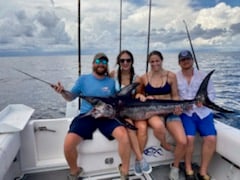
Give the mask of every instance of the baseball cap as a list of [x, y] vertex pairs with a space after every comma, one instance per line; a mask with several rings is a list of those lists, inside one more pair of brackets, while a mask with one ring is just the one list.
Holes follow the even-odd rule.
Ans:
[[101, 53], [97, 53], [94, 57], [93, 61], [94, 63], [96, 59], [106, 59], [108, 62], [108, 56], [107, 58], [106, 54], [99, 52]]
[[187, 58], [193, 59], [192, 54], [189, 50], [184, 50], [180, 52], [178, 56], [179, 61], [180, 60], [185, 59], [189, 59]]

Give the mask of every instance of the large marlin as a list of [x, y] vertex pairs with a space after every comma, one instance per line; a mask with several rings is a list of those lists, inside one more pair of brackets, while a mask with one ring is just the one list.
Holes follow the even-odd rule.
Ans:
[[230, 113], [234, 111], [227, 110], [217, 105], [208, 98], [207, 88], [210, 78], [214, 71], [213, 69], [204, 79], [201, 84], [194, 99], [188, 100], [147, 100], [143, 102], [137, 99], [132, 98], [130, 94], [134, 88], [135, 89], [138, 84], [134, 83], [124, 88], [117, 94], [113, 96], [107, 97], [101, 97], [79, 96], [84, 99], [93, 105], [93, 109], [87, 114], [97, 118], [101, 117], [114, 118], [122, 120], [126, 118], [129, 118], [133, 120], [142, 120], [147, 119], [155, 115], [162, 115], [170, 113], [174, 111], [176, 107], [180, 107], [184, 110], [191, 108], [195, 103], [200, 101], [203, 105], [212, 109], [219, 112]]

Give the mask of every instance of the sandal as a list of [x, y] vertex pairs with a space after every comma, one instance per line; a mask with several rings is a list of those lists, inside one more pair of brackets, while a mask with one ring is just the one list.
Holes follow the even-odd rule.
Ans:
[[84, 172], [82, 167], [79, 167], [79, 169], [78, 173], [74, 175], [72, 174], [70, 174], [67, 176], [68, 180], [78, 180], [82, 177], [80, 176], [83, 176]]
[[121, 169], [122, 164], [119, 164], [118, 168], [120, 175], [120, 180], [129, 180], [128, 175], [127, 173], [127, 175], [123, 174], [122, 170]]
[[198, 180], [211, 180], [211, 176], [207, 174], [208, 175], [202, 175], [199, 173], [196, 175], [198, 176]]
[[196, 180], [196, 178], [193, 171], [189, 171], [191, 172], [185, 172], [185, 179], [188, 180]]

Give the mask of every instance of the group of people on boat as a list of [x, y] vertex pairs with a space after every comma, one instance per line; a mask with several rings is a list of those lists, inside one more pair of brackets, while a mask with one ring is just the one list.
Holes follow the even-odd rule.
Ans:
[[[154, 115], [148, 119], [134, 121], [134, 119], [126, 118], [125, 120], [136, 127], [137, 131], [127, 128], [117, 121], [113, 119], [106, 118], [96, 119], [91, 116], [82, 116], [90, 111], [93, 107], [86, 101], [82, 99], [80, 114], [73, 119], [64, 142], [64, 151], [65, 157], [70, 168], [69, 180], [76, 179], [83, 174], [83, 169], [77, 165], [77, 159], [78, 153], [76, 148], [82, 140], [92, 139], [93, 132], [97, 129], [107, 138], [111, 140], [115, 139], [118, 143], [118, 151], [121, 162], [119, 169], [121, 180], [128, 180], [128, 175], [130, 163], [131, 151], [134, 152], [136, 160], [133, 168], [136, 175], [139, 176], [145, 173], [151, 173], [152, 169], [151, 165], [145, 160], [143, 154], [147, 141], [148, 127], [152, 127], [154, 135], [159, 141], [162, 147], [166, 150], [174, 152], [174, 160], [170, 165], [169, 180], [179, 180], [179, 169], [180, 162], [184, 160], [185, 164], [185, 174], [186, 180], [195, 180], [196, 178], [192, 166], [192, 156], [194, 149], [194, 141], [197, 131], [203, 139], [202, 147], [200, 168], [197, 176], [199, 180], [207, 180], [212, 179], [208, 173], [208, 166], [215, 151], [216, 147], [216, 130], [214, 126], [213, 115], [212, 111], [198, 102], [192, 107], [185, 111], [180, 107], [176, 107], [173, 113], [167, 114], [163, 116], [158, 115]], [[117, 69], [109, 72], [108, 65], [109, 60], [106, 54], [102, 53], [97, 53], [94, 57], [92, 63], [92, 73], [79, 76], [75, 84], [70, 91], [66, 91], [60, 81], [52, 87], [68, 101], [75, 99], [80, 95], [89, 96], [98, 96], [107, 97], [112, 95], [119, 91], [124, 87], [134, 82], [138, 82], [140, 84], [132, 94], [132, 96], [144, 102], [148, 99], [169, 100], [185, 100], [194, 98], [202, 81], [206, 74], [194, 68], [194, 60], [190, 50], [185, 50], [181, 51], [178, 56], [178, 63], [181, 69], [179, 72], [175, 73], [163, 68], [163, 56], [161, 52], [156, 50], [149, 53], [147, 61], [150, 66], [150, 71], [140, 76], [135, 74], [133, 54], [129, 50], [124, 50], [119, 53], [116, 61]], [[213, 101], [215, 94], [213, 85], [210, 79], [208, 87], [208, 97]], [[166, 139], [166, 134], [167, 131], [171, 134], [176, 143], [175, 145], [169, 144]]]

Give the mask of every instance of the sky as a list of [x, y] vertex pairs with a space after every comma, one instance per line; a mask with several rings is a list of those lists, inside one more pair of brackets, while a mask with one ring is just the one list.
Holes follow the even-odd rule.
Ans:
[[[172, 51], [178, 51], [183, 48], [188, 50], [190, 47], [184, 20], [189, 31], [191, 41], [195, 50], [202, 51], [239, 51], [240, 43], [240, 0], [173, 0], [169, 1], [163, 0], [152, 0], [149, 46], [149, 50]], [[23, 0], [19, 1], [13, 0], [0, 0], [0, 56], [23, 55], [56, 54], [78, 54], [78, 0]], [[122, 0], [122, 37], [120, 42], [120, 0], [81, 0], [81, 54], [94, 54], [101, 51], [102, 52], [115, 54], [119, 52], [121, 41], [121, 48], [130, 50], [134, 53], [145, 54], [148, 48], [148, 31], [149, 9], [149, 0]]]

